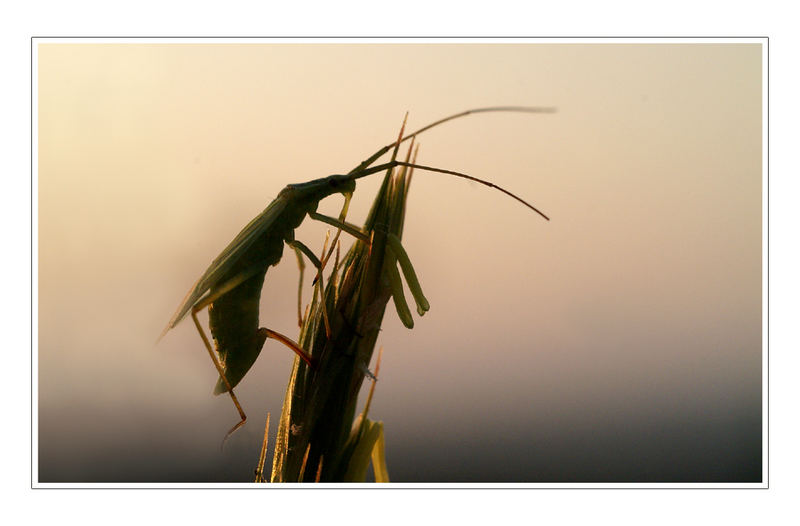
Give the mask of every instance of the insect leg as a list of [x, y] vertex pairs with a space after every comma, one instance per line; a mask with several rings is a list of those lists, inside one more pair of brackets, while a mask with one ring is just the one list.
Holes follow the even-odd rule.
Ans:
[[259, 331], [264, 333], [268, 337], [276, 340], [285, 345], [294, 351], [309, 367], [313, 368], [314, 366], [312, 358], [298, 344], [288, 337], [276, 331], [266, 328], [260, 328]]
[[[317, 275], [314, 281], [314, 293], [319, 293], [326, 333], [330, 338], [330, 324], [327, 312], [326, 303], [324, 297], [324, 289], [322, 272], [324, 267], [324, 263], [320, 261], [306, 245], [297, 240], [293, 240], [286, 243], [293, 248], [300, 258], [300, 253], [305, 254], [311, 262], [317, 269]], [[323, 255], [327, 248], [323, 247]], [[327, 246], [327, 237], [326, 244]]]
[[310, 212], [308, 217], [329, 224], [339, 229], [344, 231], [358, 239], [366, 243], [370, 243], [370, 236], [364, 232], [358, 227], [342, 220], [338, 219], [315, 212]]
[[[322, 264], [323, 270], [334, 251], [334, 247], [337, 246], [342, 229], [338, 227], [333, 240], [330, 246], [330, 250], [327, 254], [323, 255]], [[338, 219], [338, 223], [344, 223], [352, 196], [352, 192], [343, 193], [344, 197], [344, 203]], [[320, 271], [320, 277], [321, 275], [321, 269]]]
[[[315, 280], [315, 284], [321, 284], [322, 273], [333, 252], [341, 231], [345, 231], [359, 240], [367, 244], [371, 244], [371, 237], [356, 226], [346, 222], [343, 218], [346, 214], [349, 199], [346, 199], [345, 205], [339, 219], [315, 212], [309, 212], [309, 217], [316, 220], [329, 224], [337, 228], [337, 232], [329, 251], [323, 258], [319, 264], [317, 280]], [[323, 313], [326, 325], [326, 329], [330, 336], [327, 314], [323, 301]], [[313, 263], [315, 259], [310, 258]], [[316, 283], [318, 279], [321, 283]]]
[[199, 333], [220, 376], [225, 383], [232, 400], [240, 416], [241, 420], [226, 433], [223, 443], [232, 433], [245, 424], [247, 418], [225, 375], [224, 370], [217, 357], [197, 317], [197, 312], [202, 309], [193, 308], [191, 312], [192, 317]]
[[192, 318], [216, 369], [224, 383], [241, 418], [241, 421], [232, 427], [226, 434], [223, 443], [238, 429], [245, 424], [247, 418], [225, 374], [225, 371], [212, 347], [210, 342], [197, 316], [197, 313], [207, 307], [222, 296], [253, 276], [259, 270], [255, 269], [250, 272], [244, 272], [238, 275], [224, 283], [211, 294], [205, 297], [193, 306], [191, 310], [191, 314]]
[[394, 234], [390, 232], [387, 237], [389, 250], [398, 262], [405, 278], [408, 286], [415, 300], [417, 311], [420, 316], [424, 315], [430, 308], [429, 302], [425, 297], [416, 274], [409, 258], [399, 238]]
[[303, 321], [303, 317], [301, 309], [302, 299], [302, 291], [303, 279], [305, 267], [305, 263], [302, 257], [302, 251], [296, 247], [292, 246], [294, 249], [297, 259], [299, 271], [299, 280], [298, 289], [297, 306], [298, 322], [298, 326], [302, 327]]
[[[410, 260], [399, 239], [393, 235], [389, 235], [389, 248], [392, 254], [399, 263], [416, 303], [418, 313], [422, 315], [430, 309], [429, 304], [422, 291]], [[402, 288], [399, 279], [399, 273], [395, 270], [389, 276], [390, 282], [394, 284], [393, 293], [397, 310], [404, 324], [409, 328], [413, 327], [413, 323], [410, 319], [410, 313], [402, 296]], [[312, 218], [333, 225], [366, 243], [370, 242], [369, 236], [355, 226], [337, 219], [314, 212], [308, 215]]]

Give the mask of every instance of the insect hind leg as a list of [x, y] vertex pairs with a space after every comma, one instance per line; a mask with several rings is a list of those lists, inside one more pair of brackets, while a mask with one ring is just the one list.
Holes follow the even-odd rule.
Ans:
[[227, 390], [240, 416], [241, 420], [232, 427], [226, 434], [222, 441], [223, 446], [225, 442], [232, 434], [246, 423], [247, 418], [225, 374], [225, 371], [218, 359], [201, 325], [196, 313], [205, 308], [206, 305], [200, 308], [194, 307], [191, 312], [191, 316], [209, 354], [221, 378], [225, 384]]
[[205, 297], [192, 307], [191, 312], [192, 318], [211, 359], [235, 406], [240, 416], [241, 420], [230, 429], [226, 434], [223, 440], [222, 445], [237, 430], [245, 424], [247, 419], [246, 415], [234, 392], [232, 387], [225, 373], [225, 369], [220, 362], [196, 314], [206, 308], [221, 297], [240, 285], [245, 281], [254, 275], [256, 271], [250, 272], [244, 272], [224, 283], [212, 293]]
[[312, 369], [315, 367], [313, 359], [300, 346], [290, 338], [274, 330], [263, 327], [259, 329], [259, 334], [264, 336], [266, 338], [271, 338], [287, 346], [308, 365]]

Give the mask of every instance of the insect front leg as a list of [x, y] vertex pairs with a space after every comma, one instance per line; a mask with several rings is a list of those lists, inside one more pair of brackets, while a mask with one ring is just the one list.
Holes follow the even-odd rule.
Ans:
[[315, 212], [310, 212], [308, 217], [323, 222], [335, 227], [340, 230], [344, 231], [361, 241], [366, 243], [370, 243], [370, 236], [358, 227], [340, 219], [338, 219]]
[[[309, 212], [309, 217], [316, 220], [326, 223], [337, 228], [337, 232], [331, 245], [330, 248], [320, 261], [306, 246], [297, 240], [293, 240], [287, 243], [293, 248], [300, 251], [307, 256], [312, 263], [317, 269], [317, 276], [314, 281], [315, 286], [320, 286], [320, 296], [322, 299], [322, 273], [334, 251], [340, 232], [345, 231], [357, 239], [368, 244], [372, 242], [370, 236], [357, 227], [344, 221], [343, 218], [346, 214], [347, 208], [349, 201], [348, 197], [339, 219], [314, 212]], [[324, 301], [322, 302], [322, 310], [327, 333], [330, 337], [330, 328], [329, 321]]]
[[[416, 274], [407, 253], [403, 247], [401, 241], [396, 235], [389, 233], [387, 238], [389, 251], [400, 267], [416, 303], [417, 311], [420, 316], [424, 315], [430, 308], [429, 302], [425, 297]], [[388, 276], [397, 312], [406, 327], [413, 328], [413, 321], [404, 298], [400, 278], [400, 274], [395, 267], [390, 266]], [[312, 219], [321, 221], [336, 227], [352, 235], [365, 243], [370, 243], [370, 237], [356, 226], [312, 211], [309, 215]]]

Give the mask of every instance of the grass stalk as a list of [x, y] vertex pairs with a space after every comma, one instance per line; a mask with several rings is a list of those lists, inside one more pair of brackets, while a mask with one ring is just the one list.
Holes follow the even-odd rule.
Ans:
[[[315, 294], [302, 324], [298, 343], [311, 356], [315, 366], [311, 368], [297, 358], [288, 384], [278, 430], [271, 477], [272, 482], [322, 482], [363, 481], [369, 459], [373, 461], [376, 480], [388, 480], [384, 456], [383, 424], [379, 422], [370, 422], [364, 414], [355, 419], [358, 396], [369, 367], [388, 301], [393, 295], [396, 303], [404, 303], [402, 289], [392, 285], [392, 276], [398, 274], [397, 240], [402, 238], [406, 201], [411, 175], [410, 170], [402, 167], [388, 171], [362, 229], [371, 241], [355, 241], [341, 262], [335, 264], [321, 294]], [[406, 158], [407, 163], [413, 148], [413, 143]]]

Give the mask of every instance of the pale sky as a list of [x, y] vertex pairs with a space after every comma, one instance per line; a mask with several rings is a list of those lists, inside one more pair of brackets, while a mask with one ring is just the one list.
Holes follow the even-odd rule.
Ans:
[[[485, 114], [450, 122], [420, 136], [420, 163], [486, 178], [524, 197], [552, 218], [549, 223], [499, 193], [443, 175], [417, 173], [410, 193], [404, 241], [432, 310], [408, 332], [389, 305], [379, 345], [385, 346], [381, 374], [371, 413], [386, 424], [389, 471], [410, 479], [529, 480], [575, 476], [749, 478], [760, 473], [762, 302], [762, 47], [757, 44], [414, 44], [153, 45], [43, 44], [38, 46], [39, 408], [40, 475], [57, 479], [195, 476], [185, 466], [218, 455], [218, 440], [237, 418], [230, 400], [210, 394], [217, 375], [190, 321], [179, 325], [156, 346], [154, 341], [189, 288], [218, 252], [287, 185], [347, 171], [394, 138], [407, 110], [410, 130], [468, 108], [501, 105], [555, 106], [555, 115]], [[225, 461], [247, 469], [258, 457], [264, 413], [278, 414], [293, 357], [280, 345], [269, 343], [237, 393], [254, 420], [233, 439]], [[262, 297], [261, 324], [296, 337], [295, 302], [297, 272], [293, 255], [269, 271]], [[359, 181], [348, 220], [362, 223], [380, 182], [378, 176]], [[146, 456], [149, 448], [179, 452], [132, 466], [120, 460], [119, 447]], [[319, 250], [326, 228], [307, 220], [296, 236]], [[212, 460], [208, 480], [235, 479], [239, 473]], [[324, 200], [320, 209], [335, 215], [342, 203], [339, 196]], [[702, 470], [704, 457], [719, 470]]]

